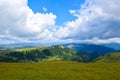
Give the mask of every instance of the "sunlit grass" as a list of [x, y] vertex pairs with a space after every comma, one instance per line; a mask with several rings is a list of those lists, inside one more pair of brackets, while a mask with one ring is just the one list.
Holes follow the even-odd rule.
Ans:
[[57, 61], [43, 61], [45, 62], [35, 63], [0, 63], [0, 80], [120, 80], [120, 63], [81, 63], [73, 62]]
[[111, 63], [116, 63], [114, 62], [119, 63], [120, 63], [120, 52], [115, 52], [113, 53], [107, 54], [96, 59], [96, 62], [99, 63], [104, 63], [102, 62]]

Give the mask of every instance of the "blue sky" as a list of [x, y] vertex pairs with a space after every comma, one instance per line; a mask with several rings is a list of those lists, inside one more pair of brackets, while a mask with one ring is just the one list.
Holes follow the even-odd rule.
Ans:
[[[56, 15], [57, 15], [56, 24], [57, 25], [63, 25], [65, 22], [75, 20], [76, 18], [76, 17], [70, 14], [69, 10], [72, 10], [70, 9], [75, 10], [79, 10], [80, 9], [80, 5], [84, 3], [86, 1], [84, 0], [29, 0], [28, 3], [29, 7], [34, 11], [34, 13], [40, 12], [41, 13], [52, 13]], [[44, 8], [48, 9], [45, 11], [42, 9]]]
[[120, 43], [120, 9], [120, 1], [118, 0], [108, 0], [110, 1], [104, 0], [0, 0], [0, 44], [21, 43], [81, 43], [86, 42], [98, 44], [105, 43], [110, 43], [114, 42], [116, 43]]

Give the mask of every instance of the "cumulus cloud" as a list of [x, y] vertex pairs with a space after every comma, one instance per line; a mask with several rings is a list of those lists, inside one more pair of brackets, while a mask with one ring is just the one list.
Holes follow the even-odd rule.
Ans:
[[[81, 9], [79, 10], [70, 10], [70, 13], [73, 14], [73, 15], [79, 17], [76, 20], [72, 21], [66, 23], [66, 27], [62, 28], [62, 27], [59, 29], [58, 34], [60, 34], [59, 38], [66, 39], [83, 40], [92, 40], [97, 37], [98, 39], [96, 41], [100, 39], [101, 40], [106, 41], [103, 39], [110, 40], [113, 38], [120, 38], [120, 10], [119, 12], [120, 5], [119, 7], [120, 1], [118, 0], [112, 0], [108, 1], [100, 0], [86, 0], [86, 1], [82, 6], [81, 4]], [[111, 40], [114, 42], [113, 40], [115, 39]], [[119, 41], [120, 43], [120, 40]]]
[[[86, 0], [84, 4], [82, 4], [80, 10], [69, 10], [70, 14], [77, 17], [75, 20], [66, 22], [65, 25], [59, 28], [60, 29], [54, 27], [59, 25], [55, 25], [56, 20], [57, 16], [52, 13], [35, 13], [27, 6], [28, 0], [0, 0], [0, 41], [3, 43], [7, 43], [26, 42], [42, 42], [42, 41], [46, 42], [50, 41], [55, 42], [90, 42], [95, 43], [120, 42], [120, 34], [119, 36], [120, 30], [120, 5], [119, 7], [120, 1], [118, 0], [111, 0], [107, 1], [101, 0]], [[47, 8], [43, 7], [43, 11], [47, 11]]]
[[69, 10], [70, 14], [75, 14], [77, 12], [74, 10]]
[[[13, 40], [13, 42], [16, 41], [20, 40], [22, 41], [26, 41], [31, 39], [36, 38], [40, 40], [49, 38], [49, 35], [53, 34], [48, 30], [48, 29], [53, 27], [55, 24], [56, 15], [55, 15], [52, 13], [45, 13], [47, 14], [39, 13], [33, 13], [33, 11], [29, 8], [27, 4], [27, 0], [0, 0], [0, 37], [1, 35], [3, 36], [7, 36], [5, 37], [12, 36], [6, 39], [9, 41], [10, 39], [10, 41]], [[3, 39], [3, 43], [5, 38], [1, 38], [2, 41]], [[43, 36], [48, 36], [46, 37], [41, 37]], [[22, 40], [20, 39], [24, 38], [24, 40]], [[17, 39], [12, 39], [12, 38], [16, 38]]]
[[47, 8], [45, 7], [42, 8], [44, 12], [47, 12]]

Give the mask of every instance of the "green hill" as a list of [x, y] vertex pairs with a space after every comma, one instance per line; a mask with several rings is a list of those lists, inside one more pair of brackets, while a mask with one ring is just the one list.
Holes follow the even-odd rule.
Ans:
[[78, 52], [69, 48], [62, 46], [50, 46], [52, 47], [47, 47], [31, 48], [27, 48], [11, 51], [6, 50], [2, 50], [0, 53], [0, 62], [33, 62], [31, 61], [35, 62], [44, 61], [53, 60], [57, 60], [70, 61], [85, 62], [89, 61], [90, 59], [89, 55], [87, 53], [83, 52]]
[[120, 62], [120, 52], [116, 52], [114, 53], [110, 53], [100, 57], [95, 60], [95, 62], [112, 62], [110, 63], [115, 62]]
[[80, 51], [76, 51], [70, 48], [63, 46], [58, 45], [58, 46], [43, 47], [31, 48], [26, 48], [15, 50], [0, 50], [0, 62], [37, 62], [44, 61], [57, 60], [68, 61], [83, 62], [89, 62], [94, 60], [95, 59], [95, 62], [120, 62], [120, 53], [115, 52], [117, 53], [115, 53], [107, 54], [96, 59], [95, 58], [97, 57], [95, 56], [97, 53], [92, 54], [85, 52]]

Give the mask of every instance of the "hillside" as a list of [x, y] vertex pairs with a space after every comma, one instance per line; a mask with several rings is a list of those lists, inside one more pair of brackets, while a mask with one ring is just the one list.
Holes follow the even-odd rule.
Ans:
[[0, 55], [0, 62], [37, 62], [41, 61], [56, 60], [70, 61], [83, 62], [90, 62], [97, 58], [98, 58], [98, 57], [111, 52], [112, 52], [116, 51], [114, 50], [113, 49], [102, 46], [91, 44], [68, 44], [64, 45], [59, 45], [47, 47], [40, 47], [26, 48], [22, 47], [19, 49], [20, 48], [12, 49], [8, 50], [10, 49], [3, 50], [5, 49], [2, 50], [1, 48]]
[[45, 47], [31, 48], [27, 48], [16, 50], [2, 50], [0, 53], [0, 62], [30, 62], [32, 61], [37, 62], [47, 60], [47, 61], [50, 60], [57, 60], [70, 61], [85, 62], [90, 61], [90, 57], [87, 53], [83, 52], [78, 52], [69, 48], [62, 46], [53, 46], [49, 47]]
[[91, 44], [87, 44], [81, 43], [82, 44], [76, 43], [72, 43], [68, 44], [64, 44], [64, 46], [68, 47], [75, 50], [85, 52], [92, 53], [96, 53], [100, 55], [102, 55], [106, 53], [114, 52], [115, 50], [111, 48], [100, 45]]
[[85, 43], [87, 44], [83, 43], [71, 43], [67, 44], [62, 45], [69, 48], [70, 48], [77, 51], [79, 53], [83, 52], [81, 53], [88, 53], [86, 55], [90, 56], [89, 57], [89, 61], [91, 61], [97, 58], [98, 57], [111, 52], [115, 52], [115, 50], [114, 49], [103, 46], [99, 45], [91, 44], [87, 43], [89, 44]]
[[110, 53], [100, 57], [95, 60], [95, 62], [111, 62], [109, 63], [114, 62], [119, 62], [120, 64], [120, 52], [116, 52], [114, 53]]

